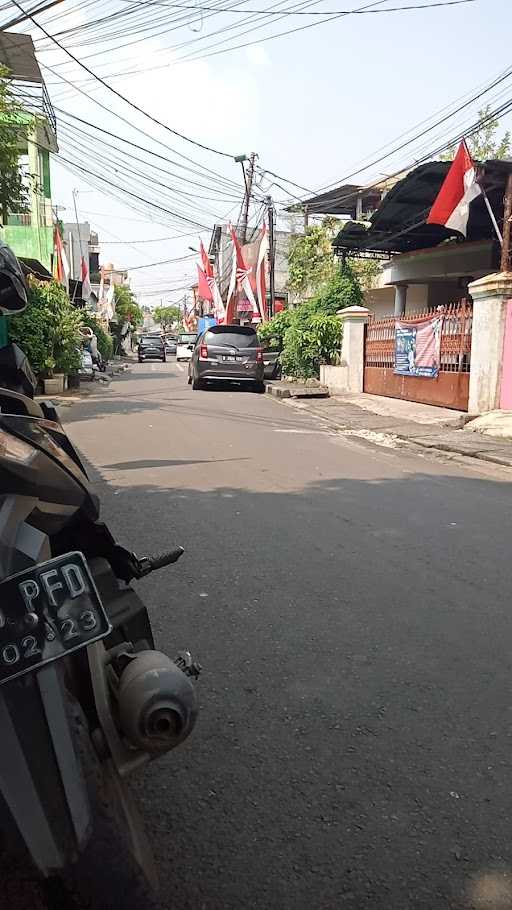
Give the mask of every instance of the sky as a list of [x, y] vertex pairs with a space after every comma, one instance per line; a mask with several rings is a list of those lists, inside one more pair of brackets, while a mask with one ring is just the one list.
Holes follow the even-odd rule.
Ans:
[[[214, 222], [238, 218], [242, 193], [242, 172], [233, 155], [258, 153], [257, 200], [251, 208], [251, 225], [261, 221], [261, 200], [271, 192], [280, 210], [305, 191], [261, 172], [268, 169], [312, 192], [350, 177], [350, 182], [368, 184], [409, 165], [475, 120], [477, 111], [487, 100], [497, 105], [512, 96], [512, 74], [487, 94], [423, 138], [373, 166], [367, 166], [442, 116], [508, 68], [512, 7], [510, 0], [483, 0], [441, 8], [345, 16], [272, 40], [263, 40], [272, 34], [315, 22], [315, 17], [297, 15], [263, 20], [266, 26], [235, 39], [236, 33], [252, 27], [246, 20], [251, 10], [299, 8], [334, 12], [370, 5], [348, 0], [319, 0], [313, 5], [287, 0], [278, 4], [263, 0], [209, 0], [145, 0], [130, 20], [123, 8], [135, 9], [134, 0], [64, 0], [37, 20], [88, 67], [143, 110], [175, 130], [225, 154], [205, 151], [156, 125], [97, 82], [32, 25], [25, 23], [18, 30], [31, 32], [53, 104], [67, 115], [57, 112], [60, 156], [52, 162], [52, 198], [62, 220], [74, 220], [73, 189], [76, 193], [79, 220], [88, 220], [100, 236], [102, 262], [129, 269], [131, 284], [141, 304], [153, 305], [178, 301], [194, 279], [199, 235], [207, 245]], [[156, 35], [158, 17], [182, 14], [182, 26], [163, 24], [164, 34]], [[157, 158], [99, 132], [99, 127], [163, 156]], [[373, 8], [400, 7], [434, 0], [382, 0]], [[231, 45], [252, 41], [251, 46], [219, 54]], [[502, 130], [512, 126], [511, 114], [501, 119]], [[92, 23], [113, 13], [119, 15], [92, 28]], [[92, 123], [89, 128], [70, 118], [70, 114]], [[164, 265], [150, 264], [186, 256], [190, 257]], [[243, 12], [211, 12], [231, 6]], [[147, 197], [162, 208], [147, 208]], [[26, 10], [30, 0], [20, 0]], [[141, 162], [150, 161], [159, 171]]]

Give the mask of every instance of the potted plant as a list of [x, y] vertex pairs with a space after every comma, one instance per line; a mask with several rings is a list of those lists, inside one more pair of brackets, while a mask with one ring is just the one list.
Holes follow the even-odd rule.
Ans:
[[64, 390], [64, 378], [63, 374], [55, 374], [56, 362], [52, 355], [47, 355], [44, 359], [43, 363], [44, 379], [43, 377], [44, 393], [47, 395], [52, 395], [61, 394]]

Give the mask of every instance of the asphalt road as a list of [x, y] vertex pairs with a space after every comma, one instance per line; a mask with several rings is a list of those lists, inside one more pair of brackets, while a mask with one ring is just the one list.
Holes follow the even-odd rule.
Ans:
[[186, 910], [426, 910], [512, 907], [512, 609], [511, 605], [512, 523], [510, 474], [445, 463], [335, 435], [313, 418], [265, 396], [233, 390], [192, 392], [182, 368], [172, 363], [137, 365], [105, 391], [66, 412], [69, 433], [96, 470], [105, 516], [123, 543], [143, 554], [182, 543], [187, 551], [180, 563], [138, 584], [148, 602], [159, 646], [171, 654], [187, 645], [205, 668], [199, 684], [201, 713], [195, 732], [185, 745], [144, 771], [136, 786], [160, 869], [165, 907]]

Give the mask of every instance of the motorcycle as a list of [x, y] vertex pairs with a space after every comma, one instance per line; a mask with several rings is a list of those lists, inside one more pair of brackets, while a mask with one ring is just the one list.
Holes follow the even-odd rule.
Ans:
[[[106, 525], [100, 521], [99, 504], [80, 458], [61, 425], [53, 405], [33, 401], [34, 378], [25, 356], [14, 344], [0, 350], [0, 739], [0, 865], [8, 875], [14, 866], [38, 881], [48, 907], [86, 907], [92, 910], [149, 910], [157, 907], [155, 869], [147, 839], [127, 784], [127, 778], [144, 764], [178, 746], [192, 731], [198, 711], [194, 685], [201, 669], [186, 650], [173, 659], [156, 650], [147, 609], [129, 582], [176, 562], [184, 551], [180, 547], [156, 557], [139, 557], [117, 544]], [[19, 310], [20, 287], [16, 259], [0, 245], [0, 308], [9, 312], [10, 294]]]

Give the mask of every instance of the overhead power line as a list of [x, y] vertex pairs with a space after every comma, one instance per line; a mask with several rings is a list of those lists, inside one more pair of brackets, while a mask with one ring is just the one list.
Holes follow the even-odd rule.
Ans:
[[368, 15], [430, 9], [457, 6], [476, 2], [476, 0], [440, 0], [438, 2], [379, 9], [328, 10], [318, 11], [288, 10], [276, 11], [260, 9], [241, 9], [229, 7], [224, 8], [203, 6], [187, 6], [180, 4], [172, 4], [175, 8], [187, 10], [229, 13], [251, 14], [253, 13], [274, 16], [337, 16]]
[[234, 158], [234, 155], [214, 148], [195, 140], [176, 130], [159, 120], [111, 86], [103, 78], [92, 71], [87, 65], [83, 63], [63, 45], [56, 39], [36, 20], [34, 16], [26, 11], [17, 0], [12, 0], [17, 8], [29, 18], [57, 47], [68, 55], [71, 59], [91, 76], [117, 97], [135, 110], [154, 123], [172, 134], [193, 145], [206, 151], [228, 158]]
[[[362, 171], [372, 168], [398, 153], [440, 126], [477, 101], [494, 88], [512, 76], [512, 68], [511, 66], [490, 83], [452, 111], [415, 135], [397, 146], [390, 151], [342, 177], [334, 183], [314, 191], [306, 189], [267, 169], [263, 170], [277, 179], [303, 190], [312, 195], [319, 195], [324, 192], [328, 192], [330, 188], [348, 181]], [[474, 131], [487, 122], [487, 117], [468, 128]], [[449, 147], [457, 140], [453, 140], [441, 147], [440, 152]], [[336, 197], [333, 197], [333, 201], [343, 201]], [[425, 161], [432, 155], [427, 154]], [[401, 173], [404, 168], [402, 168], [396, 173]], [[384, 182], [380, 179], [379, 183]], [[296, 200], [302, 202], [305, 200]]]

